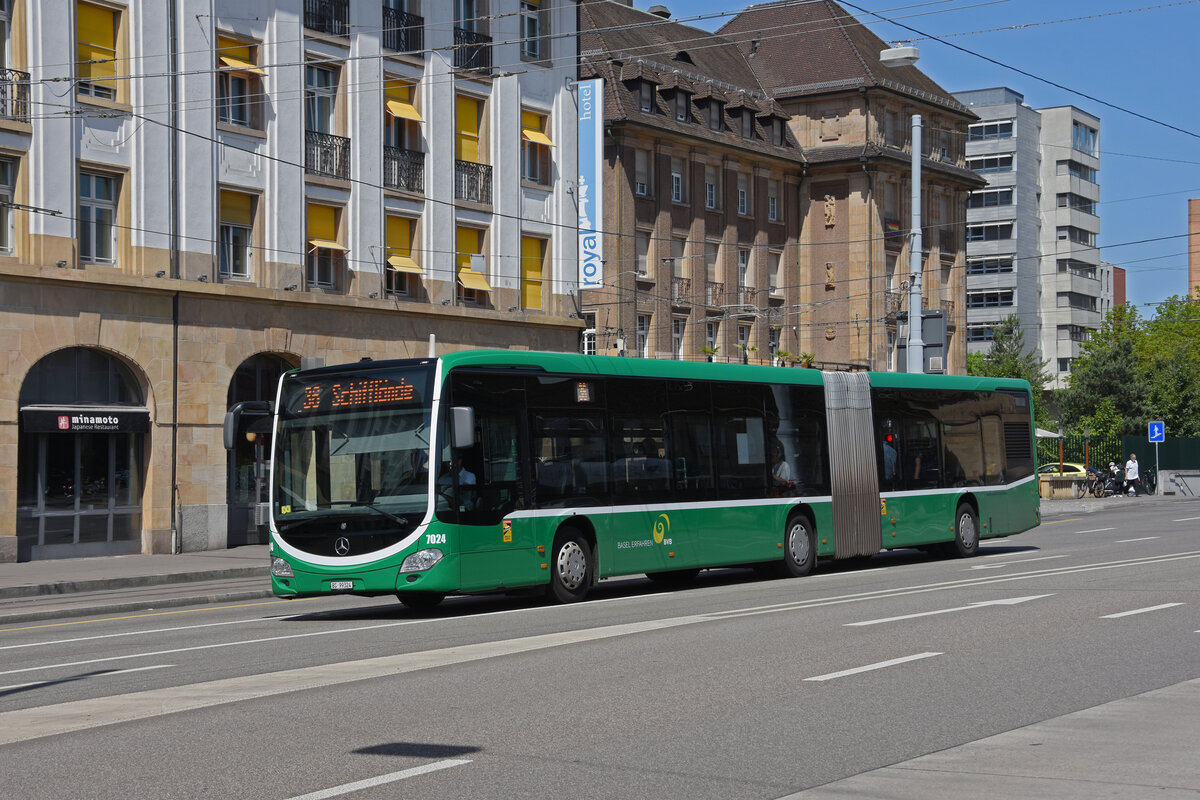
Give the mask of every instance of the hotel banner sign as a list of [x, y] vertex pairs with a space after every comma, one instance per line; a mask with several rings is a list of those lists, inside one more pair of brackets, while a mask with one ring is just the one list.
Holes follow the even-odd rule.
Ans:
[[582, 289], [603, 287], [603, 238], [601, 227], [603, 220], [602, 186], [603, 166], [603, 79], [594, 79], [578, 82], [578, 154], [579, 172], [578, 189], [579, 281]]
[[133, 407], [95, 407], [77, 406], [52, 408], [42, 407], [26, 407], [21, 409], [23, 430], [30, 433], [147, 433], [150, 429], [148, 409]]

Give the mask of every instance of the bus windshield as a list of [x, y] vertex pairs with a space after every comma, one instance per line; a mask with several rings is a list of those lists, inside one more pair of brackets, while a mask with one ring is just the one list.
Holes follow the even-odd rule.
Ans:
[[410, 527], [422, 519], [428, 507], [428, 474], [431, 437], [431, 404], [432, 368], [422, 365], [329, 374], [297, 374], [284, 377], [275, 443], [273, 478], [273, 512], [281, 531], [306, 521], [329, 518], [360, 520], [367, 528]]

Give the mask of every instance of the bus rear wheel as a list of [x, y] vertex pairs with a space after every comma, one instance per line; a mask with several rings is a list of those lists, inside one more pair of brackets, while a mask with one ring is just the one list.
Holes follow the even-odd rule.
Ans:
[[977, 553], [979, 545], [979, 526], [977, 514], [971, 506], [963, 503], [957, 507], [955, 518], [955, 537], [952, 547], [952, 553], [961, 558], [965, 558], [973, 556]]
[[590, 587], [593, 568], [592, 563], [592, 551], [587, 541], [577, 530], [565, 528], [557, 533], [551, 553], [550, 566], [551, 577], [546, 595], [549, 600], [559, 603], [573, 603], [584, 599]]
[[784, 555], [781, 572], [786, 577], [804, 577], [812, 572], [816, 561], [816, 546], [814, 525], [809, 517], [803, 513], [797, 513], [790, 516], [785, 526]]
[[445, 599], [445, 594], [434, 592], [402, 592], [397, 594], [397, 597], [401, 603], [407, 607], [416, 611], [427, 611], [431, 610], [440, 604]]

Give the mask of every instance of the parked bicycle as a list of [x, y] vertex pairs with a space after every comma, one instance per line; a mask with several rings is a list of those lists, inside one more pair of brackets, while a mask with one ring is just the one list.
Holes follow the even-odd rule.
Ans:
[[1107, 470], [1102, 470], [1095, 468], [1089, 468], [1088, 473], [1090, 482], [1090, 492], [1097, 498], [1122, 494], [1124, 482], [1124, 469], [1111, 461]]
[[1157, 487], [1157, 470], [1153, 467], [1148, 467], [1141, 472], [1141, 493], [1148, 495], [1152, 495], [1156, 493]]

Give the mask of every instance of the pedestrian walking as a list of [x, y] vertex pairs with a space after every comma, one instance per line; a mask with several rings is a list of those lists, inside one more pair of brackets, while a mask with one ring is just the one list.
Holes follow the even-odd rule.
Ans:
[[1125, 487], [1126, 493], [1130, 496], [1136, 496], [1139, 492], [1140, 483], [1138, 463], [1136, 453], [1131, 453], [1125, 467]]

